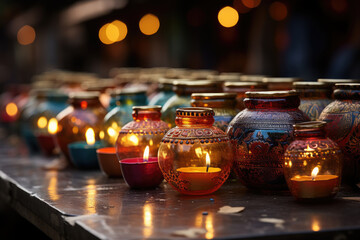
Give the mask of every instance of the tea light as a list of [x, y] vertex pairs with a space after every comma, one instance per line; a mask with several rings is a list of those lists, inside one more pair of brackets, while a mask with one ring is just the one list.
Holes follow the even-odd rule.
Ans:
[[335, 175], [318, 175], [319, 171], [319, 167], [315, 167], [312, 171], [311, 176], [296, 176], [291, 179], [291, 186], [290, 188], [293, 195], [298, 199], [316, 199], [332, 197], [336, 194], [339, 183], [339, 177]]
[[99, 148], [103, 147], [103, 144], [99, 141], [95, 141], [95, 134], [93, 129], [89, 127], [86, 131], [85, 135], [86, 139], [86, 142], [78, 142], [70, 143], [68, 146], [71, 160], [76, 167], [83, 169], [98, 169], [99, 167], [99, 163], [98, 163], [96, 150]]
[[210, 157], [208, 153], [206, 153], [206, 167], [186, 167], [178, 168], [177, 171], [179, 174], [179, 178], [183, 181], [189, 183], [188, 190], [191, 191], [195, 191], [191, 194], [204, 194], [203, 190], [204, 191], [212, 190], [218, 185], [217, 180], [221, 173], [221, 169], [214, 167], [210, 167]]
[[164, 179], [161, 171], [158, 164], [158, 157], [149, 157], [149, 146], [146, 146], [144, 152], [143, 157], [135, 158], [129, 158], [120, 160], [120, 164], [123, 177], [128, 186], [132, 188], [153, 188], [159, 185]]
[[122, 175], [120, 165], [116, 155], [116, 151], [115, 147], [104, 147], [106, 148], [101, 148], [97, 149], [98, 163], [99, 161], [100, 168], [103, 173], [109, 177], [121, 177]]

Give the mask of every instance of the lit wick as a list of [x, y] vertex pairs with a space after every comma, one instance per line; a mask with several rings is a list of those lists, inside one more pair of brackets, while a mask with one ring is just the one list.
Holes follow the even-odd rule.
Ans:
[[210, 164], [210, 158], [208, 153], [206, 153], [206, 172], [208, 172]]
[[312, 181], [315, 181], [315, 177], [316, 177], [319, 171], [319, 168], [317, 167], [315, 167], [312, 171], [311, 175], [312, 179]]
[[143, 162], [148, 162], [149, 156], [149, 146], [146, 146], [145, 150], [144, 151], [143, 158]]

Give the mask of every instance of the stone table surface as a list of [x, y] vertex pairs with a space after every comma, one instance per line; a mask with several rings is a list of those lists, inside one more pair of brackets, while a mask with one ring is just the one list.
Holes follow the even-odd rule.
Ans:
[[[39, 156], [28, 157], [5, 154], [5, 151], [0, 151], [0, 197], [27, 219], [53, 239], [181, 239], [187, 237], [176, 235], [177, 231], [193, 229], [195, 233], [193, 237], [201, 239], [305, 239], [360, 239], [360, 188], [343, 185], [340, 192], [332, 201], [324, 203], [308, 204], [296, 202], [289, 192], [275, 193], [259, 193], [251, 192], [237, 182], [227, 182], [215, 194], [197, 197], [181, 195], [164, 182], [158, 188], [150, 190], [131, 190], [122, 179], [109, 179], [98, 170], [86, 171], [71, 169], [60, 171], [44, 170], [44, 165], [48, 164], [50, 160]], [[235, 214], [223, 214], [217, 213], [221, 206], [246, 207], [243, 212]]]

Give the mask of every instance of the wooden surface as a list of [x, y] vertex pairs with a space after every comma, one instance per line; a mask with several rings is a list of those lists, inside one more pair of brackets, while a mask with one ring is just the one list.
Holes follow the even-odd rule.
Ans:
[[[9, 155], [7, 150], [3, 148], [0, 152], [0, 197], [23, 216], [53, 239], [178, 239], [185, 238], [174, 234], [177, 230], [185, 230], [191, 228], [199, 228], [201, 233], [196, 238], [245, 239], [316, 239], [360, 239], [360, 201], [346, 199], [346, 197], [360, 197], [360, 191], [358, 187], [343, 186], [337, 197], [332, 201], [326, 203], [310, 204], [303, 204], [296, 202], [288, 192], [278, 193], [254, 193], [249, 191], [237, 182], [228, 182], [214, 194], [197, 197], [180, 195], [164, 182], [159, 188], [152, 190], [130, 190], [122, 179], [108, 179], [99, 171], [83, 171], [72, 169], [61, 171], [47, 171], [42, 168], [50, 160], [40, 157], [20, 157], [15, 154]], [[219, 208], [226, 205], [235, 207], [242, 206], [246, 208], [240, 213], [227, 215], [217, 213]]]

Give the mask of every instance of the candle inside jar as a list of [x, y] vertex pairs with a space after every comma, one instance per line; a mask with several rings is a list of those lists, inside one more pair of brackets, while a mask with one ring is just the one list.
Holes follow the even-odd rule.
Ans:
[[336, 190], [339, 186], [339, 177], [335, 175], [318, 175], [319, 171], [319, 167], [315, 167], [312, 171], [311, 176], [296, 176], [291, 179], [291, 188], [292, 193], [296, 198], [301, 199], [321, 198], [325, 198], [334, 196], [337, 191]]
[[179, 178], [180, 180], [188, 183], [187, 189], [190, 191], [205, 191], [210, 190], [217, 186], [217, 180], [221, 173], [221, 169], [219, 168], [214, 167], [210, 167], [210, 157], [208, 153], [206, 153], [206, 166], [204, 167], [185, 167], [179, 168], [178, 167], [177, 172], [179, 172]]

